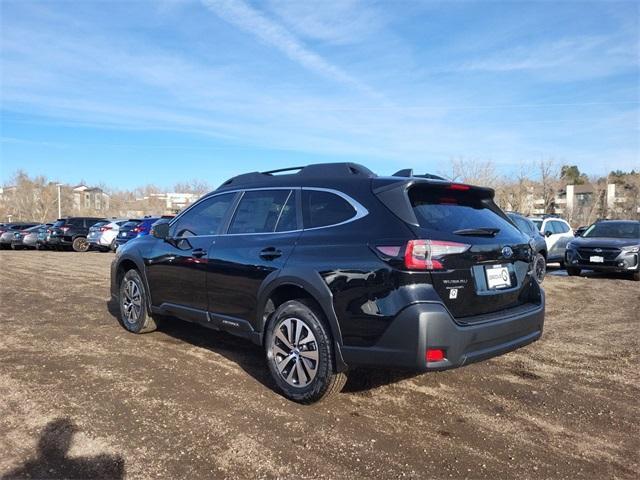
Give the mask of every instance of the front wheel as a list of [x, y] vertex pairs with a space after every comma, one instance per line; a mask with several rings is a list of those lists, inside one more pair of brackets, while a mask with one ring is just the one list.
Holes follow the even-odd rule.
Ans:
[[534, 274], [537, 281], [540, 285], [542, 283], [545, 277], [546, 273], [546, 262], [545, 258], [542, 254], [538, 253], [534, 261]]
[[635, 281], [640, 281], [640, 271], [637, 271], [632, 274], [632, 279]]
[[566, 269], [569, 276], [579, 276], [581, 272], [581, 269], [576, 267], [567, 267], [567, 269]]
[[266, 332], [266, 350], [268, 366], [275, 381], [286, 397], [300, 403], [312, 403], [327, 399], [340, 391], [346, 382], [346, 374], [339, 372], [335, 372], [331, 336], [322, 314], [312, 303], [304, 299], [287, 301], [279, 307], [273, 315]]
[[87, 241], [85, 237], [77, 237], [73, 240], [72, 245], [72, 249], [76, 252], [86, 252], [89, 250], [90, 246], [89, 242]]
[[156, 323], [149, 313], [147, 307], [147, 295], [142, 278], [137, 270], [131, 269], [123, 276], [120, 284], [119, 295], [119, 302], [122, 325], [128, 330], [134, 333], [147, 333], [155, 330], [157, 327]]

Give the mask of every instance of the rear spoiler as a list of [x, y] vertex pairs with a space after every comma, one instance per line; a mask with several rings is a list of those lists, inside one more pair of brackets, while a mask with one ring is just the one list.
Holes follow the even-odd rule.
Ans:
[[414, 213], [409, 197], [408, 193], [410, 189], [416, 187], [433, 188], [433, 189], [456, 192], [468, 192], [479, 198], [486, 200], [492, 200], [495, 195], [495, 191], [491, 188], [434, 179], [421, 179], [413, 177], [411, 180], [394, 182], [375, 188], [375, 180], [374, 183], [373, 193], [397, 216], [406, 223], [418, 227], [419, 223]]

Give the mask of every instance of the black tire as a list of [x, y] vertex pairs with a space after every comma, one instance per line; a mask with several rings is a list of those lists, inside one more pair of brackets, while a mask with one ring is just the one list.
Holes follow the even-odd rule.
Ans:
[[77, 237], [73, 239], [72, 246], [73, 251], [78, 252], [88, 252], [91, 246], [85, 237]]
[[[143, 280], [137, 270], [131, 269], [124, 274], [119, 286], [119, 295], [120, 319], [124, 328], [134, 333], [147, 333], [156, 330], [157, 326], [156, 321], [151, 316], [148, 308], [147, 295]], [[127, 288], [132, 288], [134, 284], [139, 296], [137, 301], [135, 301], [136, 296], [132, 290], [127, 291]]]
[[[332, 338], [324, 316], [313, 303], [305, 299], [299, 299], [285, 302], [273, 314], [267, 328], [265, 346], [268, 366], [277, 385], [287, 398], [300, 403], [308, 404], [326, 400], [341, 391], [347, 379], [345, 372], [335, 372]], [[284, 337], [294, 341], [286, 344], [280, 339]], [[298, 340], [293, 340], [299, 328]], [[292, 325], [292, 332], [288, 331], [287, 325]], [[300, 386], [294, 385], [296, 379]], [[288, 357], [283, 355], [289, 351]], [[307, 342], [303, 340], [313, 338]], [[318, 359], [313, 361], [312, 356]]]
[[560, 260], [559, 263], [561, 269], [566, 269], [566, 265], [564, 260]]
[[538, 253], [534, 261], [534, 277], [539, 284], [543, 283], [546, 273], [546, 260], [544, 256], [540, 253]]
[[117, 246], [116, 239], [114, 238], [111, 243], [109, 249], [114, 252], [117, 250]]
[[566, 269], [569, 276], [579, 276], [581, 273], [581, 269], [576, 267], [567, 267]]
[[640, 271], [637, 271], [632, 274], [632, 279], [635, 281], [640, 281]]

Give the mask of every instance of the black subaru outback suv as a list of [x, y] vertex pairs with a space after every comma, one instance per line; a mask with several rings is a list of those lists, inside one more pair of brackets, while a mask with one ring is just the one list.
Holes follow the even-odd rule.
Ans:
[[119, 303], [123, 327], [137, 334], [154, 330], [158, 316], [173, 316], [247, 338], [265, 348], [268, 366], [279, 388], [290, 399], [307, 403], [320, 400], [340, 390], [346, 379], [346, 371], [353, 366], [401, 367], [422, 371], [450, 369], [499, 355], [537, 340], [542, 334], [544, 315], [544, 292], [534, 278], [532, 249], [528, 240], [493, 202], [494, 192], [490, 189], [438, 180], [431, 176], [415, 176], [407, 169], [389, 177], [378, 177], [360, 164], [343, 163], [315, 165], [290, 170], [239, 175], [204, 197], [169, 222], [154, 225], [153, 234], [128, 243], [119, 249], [111, 270], [112, 295]]

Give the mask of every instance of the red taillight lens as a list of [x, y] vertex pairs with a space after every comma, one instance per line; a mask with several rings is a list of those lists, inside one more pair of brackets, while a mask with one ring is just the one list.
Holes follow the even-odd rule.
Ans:
[[469, 185], [453, 183], [448, 188], [451, 190], [462, 191], [466, 191], [470, 190], [471, 187]]
[[439, 362], [445, 359], [445, 354], [444, 350], [440, 349], [427, 349], [426, 354], [426, 361], [429, 362]]
[[107, 231], [112, 229], [112, 227], [108, 226], [102, 226], [104, 227], [100, 227], [100, 231], [103, 232]]
[[140, 228], [138, 227], [134, 227], [132, 230], [132, 232], [137, 233], [141, 232], [140, 231]]
[[405, 267], [410, 270], [432, 270], [445, 269], [441, 262], [442, 257], [453, 254], [459, 254], [464, 252], [470, 248], [470, 245], [453, 242], [429, 240], [413, 240], [408, 242], [405, 254]]

